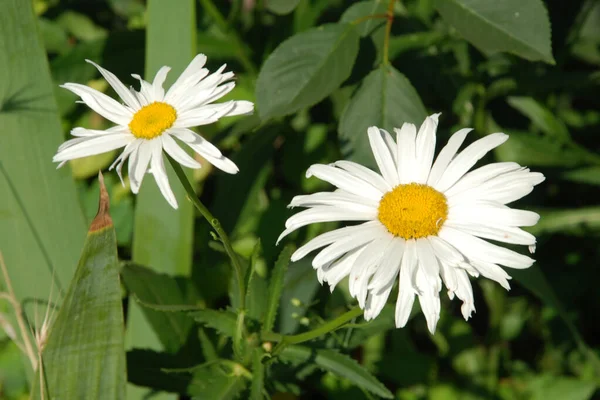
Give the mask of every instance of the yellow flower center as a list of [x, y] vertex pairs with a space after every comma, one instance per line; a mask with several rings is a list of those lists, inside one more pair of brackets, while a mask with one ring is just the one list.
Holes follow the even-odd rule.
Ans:
[[413, 239], [436, 235], [441, 228], [448, 215], [448, 207], [445, 196], [431, 187], [423, 184], [412, 183], [397, 186], [382, 197], [378, 209], [378, 218], [390, 233], [405, 239]]
[[162, 134], [162, 133], [173, 125], [177, 117], [176, 110], [169, 104], [161, 102], [155, 102], [145, 106], [135, 113], [134, 117], [129, 124], [129, 128], [131, 132], [136, 138], [147, 139], [152, 139]]

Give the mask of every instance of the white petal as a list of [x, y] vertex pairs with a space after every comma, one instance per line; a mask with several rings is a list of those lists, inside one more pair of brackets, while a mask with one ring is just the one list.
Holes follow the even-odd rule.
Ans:
[[120, 180], [123, 186], [125, 186], [122, 175], [122, 167], [124, 163], [130, 155], [138, 149], [140, 145], [143, 141], [142, 139], [136, 139], [128, 144], [123, 151], [111, 165], [108, 170], [112, 170], [116, 165], [116, 170]]
[[396, 129], [398, 150], [398, 164], [397, 168], [400, 182], [400, 184], [406, 184], [414, 181], [417, 176], [415, 167], [416, 165], [416, 156], [415, 152], [416, 146], [416, 126], [408, 123], [404, 123], [400, 130]]
[[54, 163], [103, 153], [126, 146], [130, 141], [136, 140], [134, 136], [128, 133], [116, 133], [114, 134], [105, 135], [94, 137], [87, 137], [72, 139], [64, 143], [57, 153], [53, 158]]
[[439, 291], [441, 288], [436, 285], [439, 279], [439, 264], [429, 241], [425, 238], [416, 239], [416, 248], [418, 259], [419, 270], [422, 271], [430, 286], [435, 287]]
[[418, 294], [420, 306], [427, 322], [428, 329], [432, 335], [435, 333], [435, 329], [440, 315], [440, 302], [438, 290], [433, 286], [429, 284], [429, 280], [425, 275], [422, 269], [417, 270], [417, 283], [421, 290], [421, 294]]
[[163, 101], [165, 93], [163, 86], [166, 79], [167, 75], [171, 68], [166, 66], [162, 66], [156, 74], [152, 84], [152, 87], [155, 101]]
[[379, 263], [382, 258], [385, 251], [389, 244], [393, 239], [393, 235], [389, 235], [373, 241], [366, 245], [363, 251], [356, 261], [350, 272], [349, 281], [349, 289], [351, 296], [357, 298], [360, 307], [364, 309], [366, 299], [368, 291], [367, 289], [368, 281], [376, 270]]
[[488, 180], [511, 171], [517, 170], [520, 168], [519, 164], [512, 162], [502, 162], [498, 163], [493, 163], [485, 165], [466, 174], [452, 187], [444, 193], [447, 197], [451, 197], [463, 191], [477, 187]]
[[86, 59], [86, 61], [96, 67], [110, 85], [125, 103], [135, 111], [139, 110], [141, 107], [139, 101], [115, 75], [109, 71], [101, 67], [97, 64], [90, 60]]
[[461, 311], [463, 316], [465, 320], [468, 320], [473, 312], [475, 311], [474, 300], [471, 283], [467, 274], [464, 270], [458, 269], [454, 272], [456, 272], [458, 286], [455, 292], [458, 298], [462, 300], [463, 304], [461, 307]]
[[501, 133], [494, 133], [476, 141], [469, 146], [458, 155], [450, 163], [440, 179], [433, 187], [440, 192], [444, 192], [454, 185], [463, 175], [475, 165], [475, 163], [491, 150], [505, 142], [508, 138], [508, 135]]
[[356, 177], [372, 185], [380, 191], [380, 192], [385, 193], [393, 189], [392, 185], [385, 181], [382, 176], [372, 170], [352, 161], [342, 161], [344, 160], [334, 162], [333, 165], [347, 171]]
[[231, 174], [236, 174], [240, 171], [236, 164], [226, 157], [225, 156], [215, 157], [211, 155], [204, 152], [202, 148], [196, 151], [209, 162], [214, 166], [224, 172]]
[[196, 169], [201, 168], [201, 164], [188, 155], [175, 141], [169, 134], [164, 134], [159, 137], [162, 141], [163, 147], [166, 153], [170, 155], [173, 159], [182, 165], [187, 167]]
[[429, 177], [427, 181], [427, 185], [434, 187], [437, 183], [452, 160], [465, 139], [467, 134], [473, 129], [469, 128], [466, 128], [458, 131], [451, 136], [448, 142], [440, 152], [431, 169]]
[[223, 155], [218, 148], [198, 134], [191, 130], [186, 128], [170, 128], [168, 133], [176, 137], [184, 142], [188, 145], [195, 151], [200, 154], [206, 154], [210, 156], [219, 158]]
[[136, 79], [140, 82], [140, 90], [138, 93], [138, 97], [141, 105], [147, 105], [151, 103], [156, 101], [152, 84], [142, 79], [141, 75], [135, 74], [130, 75]]
[[535, 245], [536, 241], [535, 236], [519, 228], [500, 225], [494, 225], [488, 224], [484, 225], [480, 223], [461, 223], [450, 221], [446, 221], [446, 226], [457, 229], [469, 234], [483, 238], [507, 243], [525, 245]]
[[458, 223], [469, 223], [491, 225], [518, 226], [533, 226], [538, 222], [540, 217], [537, 213], [526, 210], [512, 209], [503, 205], [486, 202], [479, 202], [475, 203], [468, 203], [452, 206], [449, 209], [447, 222], [451, 221]]
[[426, 183], [431, 169], [435, 151], [436, 135], [439, 114], [433, 114], [425, 119], [418, 132], [416, 139], [416, 162], [417, 174], [416, 183]]
[[376, 239], [388, 236], [386, 232], [379, 226], [375, 224], [363, 224], [363, 228], [359, 231], [354, 231], [346, 237], [335, 242], [324, 249], [313, 259], [312, 264], [314, 268], [319, 267], [331, 262], [352, 249], [360, 247]]
[[361, 221], [372, 220], [377, 216], [372, 213], [363, 213], [350, 210], [322, 206], [302, 211], [289, 218], [286, 222], [286, 229], [278, 238], [277, 243], [290, 233], [301, 227], [314, 223], [322, 222], [343, 221]]
[[319, 235], [308, 242], [296, 250], [291, 257], [291, 261], [295, 262], [301, 259], [311, 252], [317, 249], [328, 245], [351, 235], [361, 232], [366, 227], [375, 223], [374, 221], [370, 221], [363, 224], [336, 229]]
[[393, 287], [393, 282], [385, 288], [378, 292], [372, 291], [370, 292], [366, 301], [364, 311], [365, 309], [364, 317], [366, 321], [372, 320], [378, 316], [385, 305], [391, 291]]
[[395, 186], [399, 184], [397, 169], [393, 155], [390, 150], [383, 137], [385, 135], [384, 131], [374, 126], [368, 128], [368, 137], [373, 154], [379, 169], [383, 177], [390, 185]]
[[151, 163], [152, 173], [160, 191], [167, 201], [175, 209], [179, 208], [176, 199], [169, 184], [162, 153], [162, 143], [158, 140], [150, 141], [152, 154]]
[[338, 260], [330, 265], [325, 269], [323, 269], [323, 281], [327, 282], [330, 286], [330, 290], [332, 293], [335, 287], [342, 279], [348, 275], [355, 262], [358, 257], [364, 249], [364, 245], [363, 247], [351, 250], [343, 256]]
[[207, 58], [204, 54], [198, 54], [190, 63], [170, 88], [165, 97], [165, 101], [171, 103], [184, 91], [188, 89], [190, 85], [192, 85], [196, 83], [206, 76], [210, 72], [206, 69], [203, 68], [206, 62]]
[[510, 290], [510, 285], [508, 281], [512, 278], [506, 273], [506, 271], [499, 266], [493, 263], [488, 262], [476, 261], [471, 261], [471, 265], [483, 276], [489, 279], [493, 280], [497, 282], [503, 287], [507, 290]]
[[197, 108], [193, 108], [181, 113], [178, 112], [178, 116], [174, 126], [176, 128], [185, 128], [206, 125], [216, 122], [223, 117], [228, 115], [235, 109], [236, 103], [233, 101], [224, 103], [207, 105]]
[[396, 327], [400, 328], [405, 326], [408, 320], [414, 303], [415, 295], [412, 282], [413, 280], [410, 275], [416, 266], [417, 258], [415, 251], [414, 241], [407, 242], [402, 261], [399, 276], [399, 289], [395, 313], [395, 321]]
[[150, 142], [145, 140], [141, 141], [136, 151], [132, 152], [130, 157], [128, 166], [129, 172], [130, 186], [133, 193], [137, 194], [149, 165], [152, 154], [152, 150]]
[[406, 241], [401, 238], [395, 238], [390, 245], [389, 251], [386, 251], [380, 265], [370, 281], [368, 287], [369, 290], [378, 291], [390, 284], [390, 280], [396, 280], [399, 271], [405, 248]]
[[128, 128], [118, 125], [113, 127], [106, 130], [95, 130], [78, 127], [72, 129], [70, 133], [72, 136], [81, 137], [100, 136], [115, 133], [125, 133], [129, 132]]
[[336, 206], [349, 209], [366, 210], [368, 209], [377, 210], [379, 205], [377, 201], [350, 193], [341, 190], [337, 190], [334, 192], [320, 192], [309, 195], [300, 195], [293, 198], [288, 207], [311, 207], [323, 205], [332, 206]]
[[503, 265], [507, 267], [521, 269], [530, 267], [533, 264], [534, 260], [526, 256], [500, 246], [495, 245], [484, 240], [445, 225], [438, 234], [443, 239], [447, 241], [465, 255], [469, 260], [499, 264]]
[[80, 97], [84, 103], [97, 113], [112, 122], [119, 125], [126, 126], [129, 124], [133, 116], [133, 112], [110, 97], [94, 89], [83, 85], [72, 83], [66, 83], [60, 87], [71, 91]]
[[343, 190], [357, 195], [366, 197], [374, 200], [379, 201], [383, 195], [383, 193], [373, 186], [358, 178], [346, 171], [332, 166], [319, 164], [314, 164], [307, 170], [306, 175], [307, 178], [314, 176], [320, 179], [328, 182]]

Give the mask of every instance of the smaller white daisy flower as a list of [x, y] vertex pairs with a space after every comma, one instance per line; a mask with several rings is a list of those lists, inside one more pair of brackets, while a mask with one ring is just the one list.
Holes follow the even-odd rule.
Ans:
[[188, 128], [214, 123], [223, 117], [253, 113], [253, 103], [246, 101], [230, 101], [223, 103], [211, 104], [231, 91], [236, 84], [230, 81], [235, 75], [231, 72], [224, 72], [225, 64], [212, 74], [204, 67], [207, 57], [199, 53], [165, 94], [163, 84], [170, 69], [166, 65], [158, 71], [152, 83], [146, 82], [138, 74], [131, 75], [140, 82], [140, 90], [128, 89], [115, 75], [89, 60], [85, 60], [95, 66], [120, 97], [124, 105], [98, 91], [87, 86], [75, 83], [66, 83], [61, 86], [77, 94], [92, 110], [117, 125], [104, 131], [86, 129], [79, 127], [72, 130], [71, 134], [76, 137], [62, 144], [53, 159], [61, 167], [66, 161], [106, 152], [124, 147], [123, 151], [109, 169], [115, 168], [122, 182], [121, 168], [129, 157], [129, 175], [131, 190], [137, 194], [146, 171], [152, 173], [162, 194], [173, 208], [177, 208], [178, 204], [169, 184], [163, 158], [163, 150], [181, 165], [196, 169], [202, 166], [181, 148], [175, 139], [184, 143], [216, 167], [227, 173], [234, 174], [238, 172], [237, 166], [222, 154], [216, 147]]
[[427, 321], [428, 330], [433, 334], [440, 315], [440, 291], [444, 282], [451, 300], [455, 296], [463, 301], [462, 314], [467, 320], [475, 309], [472, 287], [468, 276], [483, 276], [496, 281], [508, 290], [510, 277], [500, 265], [510, 268], [528, 268], [534, 263], [533, 259], [485, 240], [530, 246], [530, 252], [535, 248], [536, 238], [518, 227], [536, 225], [540, 215], [530, 211], [512, 209], [505, 205], [530, 193], [534, 186], [544, 181], [544, 176], [512, 162], [492, 163], [468, 172], [486, 153], [505, 142], [509, 137], [503, 133], [494, 133], [476, 141], [458, 154], [459, 149], [470, 129], [462, 129], [455, 133], [434, 161], [438, 113], [427, 118], [418, 131], [414, 124], [404, 124], [401, 129], [395, 129], [396, 140], [385, 130], [372, 126], [367, 131], [373, 154], [381, 174], [350, 161], [338, 161], [329, 165], [312, 165], [307, 172], [307, 177], [315, 176], [336, 186], [338, 190], [294, 197], [289, 205], [309, 208], [288, 219], [279, 240], [299, 228], [314, 223], [333, 221], [367, 221], [361, 224], [342, 228], [319, 235], [297, 250], [292, 256], [292, 261], [297, 261], [313, 251], [325, 247], [311, 261], [320, 282], [328, 282], [331, 290], [348, 275], [350, 294], [357, 299], [367, 321], [380, 314], [397, 280], [399, 289], [394, 320], [398, 328], [407, 323], [416, 295]]

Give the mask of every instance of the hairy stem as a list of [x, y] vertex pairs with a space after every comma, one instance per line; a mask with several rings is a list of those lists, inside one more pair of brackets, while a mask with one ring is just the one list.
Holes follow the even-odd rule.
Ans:
[[393, 13], [394, 3], [395, 0], [389, 0], [387, 11], [386, 15], [387, 19], [385, 30], [384, 42], [383, 47], [383, 62], [382, 60], [383, 65], [389, 65], [389, 43], [392, 25], [394, 17]]

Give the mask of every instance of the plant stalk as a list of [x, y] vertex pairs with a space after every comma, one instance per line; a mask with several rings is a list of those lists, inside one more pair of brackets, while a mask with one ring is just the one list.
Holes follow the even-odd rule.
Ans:
[[383, 62], [382, 60], [383, 65], [389, 65], [389, 45], [391, 30], [392, 25], [394, 17], [393, 11], [394, 7], [394, 0], [389, 0], [388, 6], [386, 14], [387, 20], [385, 30], [384, 42], [383, 47]]

